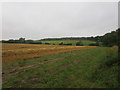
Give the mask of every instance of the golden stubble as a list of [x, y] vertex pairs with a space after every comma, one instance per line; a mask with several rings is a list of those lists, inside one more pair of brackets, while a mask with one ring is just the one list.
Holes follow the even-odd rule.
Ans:
[[17, 60], [21, 60], [25, 59], [36, 58], [38, 57], [51, 55], [59, 53], [68, 52], [76, 50], [80, 50], [92, 48], [96, 48], [96, 46], [73, 46], [57, 45], [52, 45], [36, 44], [13, 44], [3, 43], [2, 46], [2, 62], [5, 63], [10, 63]]

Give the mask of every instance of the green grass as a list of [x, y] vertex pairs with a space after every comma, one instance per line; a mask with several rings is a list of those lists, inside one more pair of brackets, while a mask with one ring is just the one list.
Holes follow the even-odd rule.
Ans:
[[[65, 40], [61, 41], [57, 40], [59, 41], [40, 41], [43, 43], [48, 43], [52, 44], [59, 45], [59, 43], [63, 42], [64, 44], [71, 43], [73, 44], [71, 45], [76, 45], [77, 42], [79, 42], [79, 40]], [[96, 43], [97, 42], [86, 40], [81, 40], [81, 41], [85, 47], [86, 46], [87, 46], [92, 43]]]
[[[109, 48], [105, 47], [98, 47], [100, 48], [95, 48], [84, 50], [75, 51], [67, 53], [63, 53], [49, 56], [38, 58], [24, 60], [11, 64], [7, 66], [3, 65], [3, 70], [6, 70], [7, 74], [4, 74], [5, 81], [3, 84], [3, 88], [17, 87], [21, 88], [19, 87], [35, 88], [115, 88], [119, 87], [119, 85], [117, 79], [118, 72], [117, 57], [117, 50], [114, 50], [114, 52], [109, 51]], [[16, 69], [16, 72], [11, 72], [10, 74], [9, 69]], [[112, 54], [112, 55], [109, 54], [113, 53]], [[8, 68], [8, 72], [7, 70]]]

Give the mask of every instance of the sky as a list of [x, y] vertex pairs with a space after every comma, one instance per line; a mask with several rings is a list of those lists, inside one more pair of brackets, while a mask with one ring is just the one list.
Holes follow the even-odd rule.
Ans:
[[6, 2], [2, 3], [2, 38], [3, 40], [10, 39], [17, 39], [21, 37], [23, 37], [27, 39], [40, 40], [38, 39], [49, 38], [68, 37], [84, 37], [93, 36], [104, 35], [104, 34], [109, 32], [114, 31], [118, 28], [118, 3], [116, 2]]

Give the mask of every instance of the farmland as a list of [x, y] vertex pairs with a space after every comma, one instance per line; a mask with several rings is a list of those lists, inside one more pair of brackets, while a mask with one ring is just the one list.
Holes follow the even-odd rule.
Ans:
[[[48, 43], [52, 44], [59, 45], [59, 43], [63, 42], [64, 44], [71, 43], [72, 45], [76, 45], [77, 42], [81, 41], [85, 47], [86, 46], [87, 46], [92, 43], [97, 43], [95, 41], [85, 40], [55, 40], [57, 41], [53, 40], [55, 41], [41, 41], [42, 43]], [[36, 41], [36, 42], [40, 42], [40, 41]]]
[[3, 63], [10, 63], [17, 60], [29, 59], [30, 58], [35, 58], [43, 56], [46, 56], [59, 53], [64, 52], [69, 52], [74, 50], [78, 50], [91, 48], [95, 48], [95, 46], [82, 46], [84, 47], [80, 46], [67, 46], [61, 45], [63, 46], [57, 45], [45, 45], [37, 44], [39, 45], [31, 44], [9, 44], [5, 43], [5, 45], [3, 42], [2, 47], [2, 53]]
[[[117, 52], [118, 48], [117, 46], [109, 47], [105, 47], [85, 46], [74, 46], [54, 45], [44, 45], [24, 44], [3, 44], [3, 88], [21, 88], [19, 87], [26, 88], [109, 88], [107, 87], [115, 88], [119, 86], [117, 79], [117, 77], [119, 69], [117, 65]], [[9, 57], [10, 58], [5, 58], [5, 57]]]
[[30, 2], [19, 2], [14, 0], [14, 2], [5, 2], [1, 3], [2, 21], [0, 24], [2, 26], [1, 31], [0, 45], [1, 51], [1, 57], [0, 68], [1, 72], [0, 85], [2, 89], [9, 89], [14, 90], [19, 88], [24, 90], [28, 89], [51, 88], [51, 89], [58, 88], [64, 89], [71, 88], [85, 89], [90, 88], [90, 89], [95, 88], [110, 88], [117, 90], [117, 88], [120, 89], [120, 60], [119, 62], [120, 54], [120, 38], [119, 36], [120, 32], [120, 28], [117, 23], [120, 19], [118, 19], [120, 9], [120, 3], [116, 2], [102, 2], [102, 3], [97, 0], [93, 2], [79, 2], [75, 2], [68, 0], [64, 1], [58, 1], [52, 2], [51, 0], [43, 2], [38, 2], [34, 1]]

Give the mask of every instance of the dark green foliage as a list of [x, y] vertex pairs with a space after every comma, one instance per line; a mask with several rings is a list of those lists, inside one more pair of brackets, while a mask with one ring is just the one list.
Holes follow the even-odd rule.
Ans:
[[118, 33], [117, 37], [118, 43], [119, 48], [120, 46], [120, 27], [117, 31]]
[[19, 43], [32, 44], [42, 44], [42, 42], [38, 41], [29, 40], [25, 40], [25, 38], [20, 38], [17, 40], [9, 39], [8, 41], [2, 40], [2, 43]]
[[[120, 34], [120, 29], [115, 30], [117, 31], [113, 31], [109, 33], [104, 34], [106, 35], [93, 37], [88, 37], [88, 40], [92, 40], [98, 42], [98, 43], [101, 42], [102, 42], [102, 45], [105, 46], [111, 46], [118, 45], [120, 42], [119, 36]], [[88, 44], [91, 46], [98, 46], [98, 44], [97, 43], [95, 44]]]
[[[120, 34], [119, 30], [120, 32], [120, 29], [115, 30], [117, 31], [113, 31], [109, 33], [106, 33], [106, 34], [102, 36], [98, 36], [94, 37], [93, 36], [89, 37], [73, 37], [59, 38], [49, 38], [39, 40], [41, 41], [48, 41], [61, 40], [87, 40], [94, 41], [97, 43], [92, 43], [88, 45], [91, 46], [109, 46], [118, 45], [120, 42], [120, 40], [118, 36], [118, 31], [119, 33]], [[76, 46], [80, 46], [84, 45], [80, 42], [76, 43]], [[58, 44], [60, 45], [64, 44], [62, 43]]]
[[2, 40], [2, 43], [25, 43], [25, 41], [26, 43], [25, 38], [19, 38], [19, 40], [17, 40], [9, 39], [8, 41]]
[[99, 42], [95, 42], [97, 43], [92, 43], [88, 45], [90, 46], [99, 46]]
[[7, 41], [10, 43], [14, 43], [14, 41], [15, 40], [11, 39]]
[[25, 38], [21, 38], [23, 37], [19, 38], [19, 43], [25, 43]]
[[110, 46], [117, 45], [117, 41], [118, 43], [117, 38], [118, 34], [117, 36], [117, 31], [113, 31], [110, 33], [108, 33], [103, 36], [101, 41], [103, 42], [103, 45], [108, 46]]
[[95, 43], [91, 43], [91, 44], [88, 45], [90, 46], [96, 46], [96, 44]]
[[68, 43], [66, 44], [62, 44], [65, 45], [72, 45], [72, 43]]
[[76, 46], [83, 46], [83, 45], [82, 41], [80, 41], [76, 43]]
[[25, 43], [29, 44], [33, 42], [33, 40], [26, 40]]
[[45, 42], [45, 44], [50, 45], [50, 43]]
[[39, 41], [27, 40], [26, 39], [25, 43], [30, 44], [41, 44], [43, 43]]
[[118, 31], [120, 31], [120, 29], [115, 30], [117, 31], [113, 31], [109, 33], [104, 34], [106, 35], [100, 36], [95, 37], [97, 41], [101, 41], [104, 47], [105, 46], [109, 46], [118, 45], [118, 44], [120, 41], [120, 39], [118, 39]]
[[[120, 35], [120, 29], [115, 30], [117, 31], [113, 31], [109, 33], [106, 33], [106, 34], [102, 36], [98, 36], [94, 37], [93, 36], [89, 37], [72, 37], [58, 38], [48, 38], [42, 39], [38, 41], [29, 40], [25, 40], [25, 38], [19, 38], [18, 40], [14, 40], [12, 39], [5, 41], [6, 40], [2, 40], [2, 43], [21, 43], [36, 44], [42, 44], [42, 42], [47, 41], [44, 43], [49, 45], [51, 43], [46, 42], [49, 41], [53, 41], [57, 40], [57, 42], [60, 41], [61, 43], [56, 44], [59, 45], [71, 45], [71, 41], [69, 44], [69, 42], [66, 44], [67, 43], [63, 44], [63, 40], [64, 41], [70, 40], [69, 41], [75, 40], [89, 41], [93, 41], [98, 43], [93, 43], [89, 44], [89, 46], [99, 46], [100, 45], [101, 46], [99, 43], [102, 43], [102, 46], [107, 46], [119, 45], [120, 47], [120, 39], [118, 35]], [[83, 43], [80, 41], [81, 42], [77, 42], [76, 45], [77, 46], [83, 46]]]
[[30, 44], [42, 44], [42, 42], [33, 42], [35, 41], [28, 43]]
[[88, 40], [89, 37], [66, 37], [62, 38], [46, 38], [39, 40], [42, 41], [53, 41], [66, 40]]
[[59, 45], [63, 45], [63, 42], [62, 42], [60, 43], [59, 44]]

